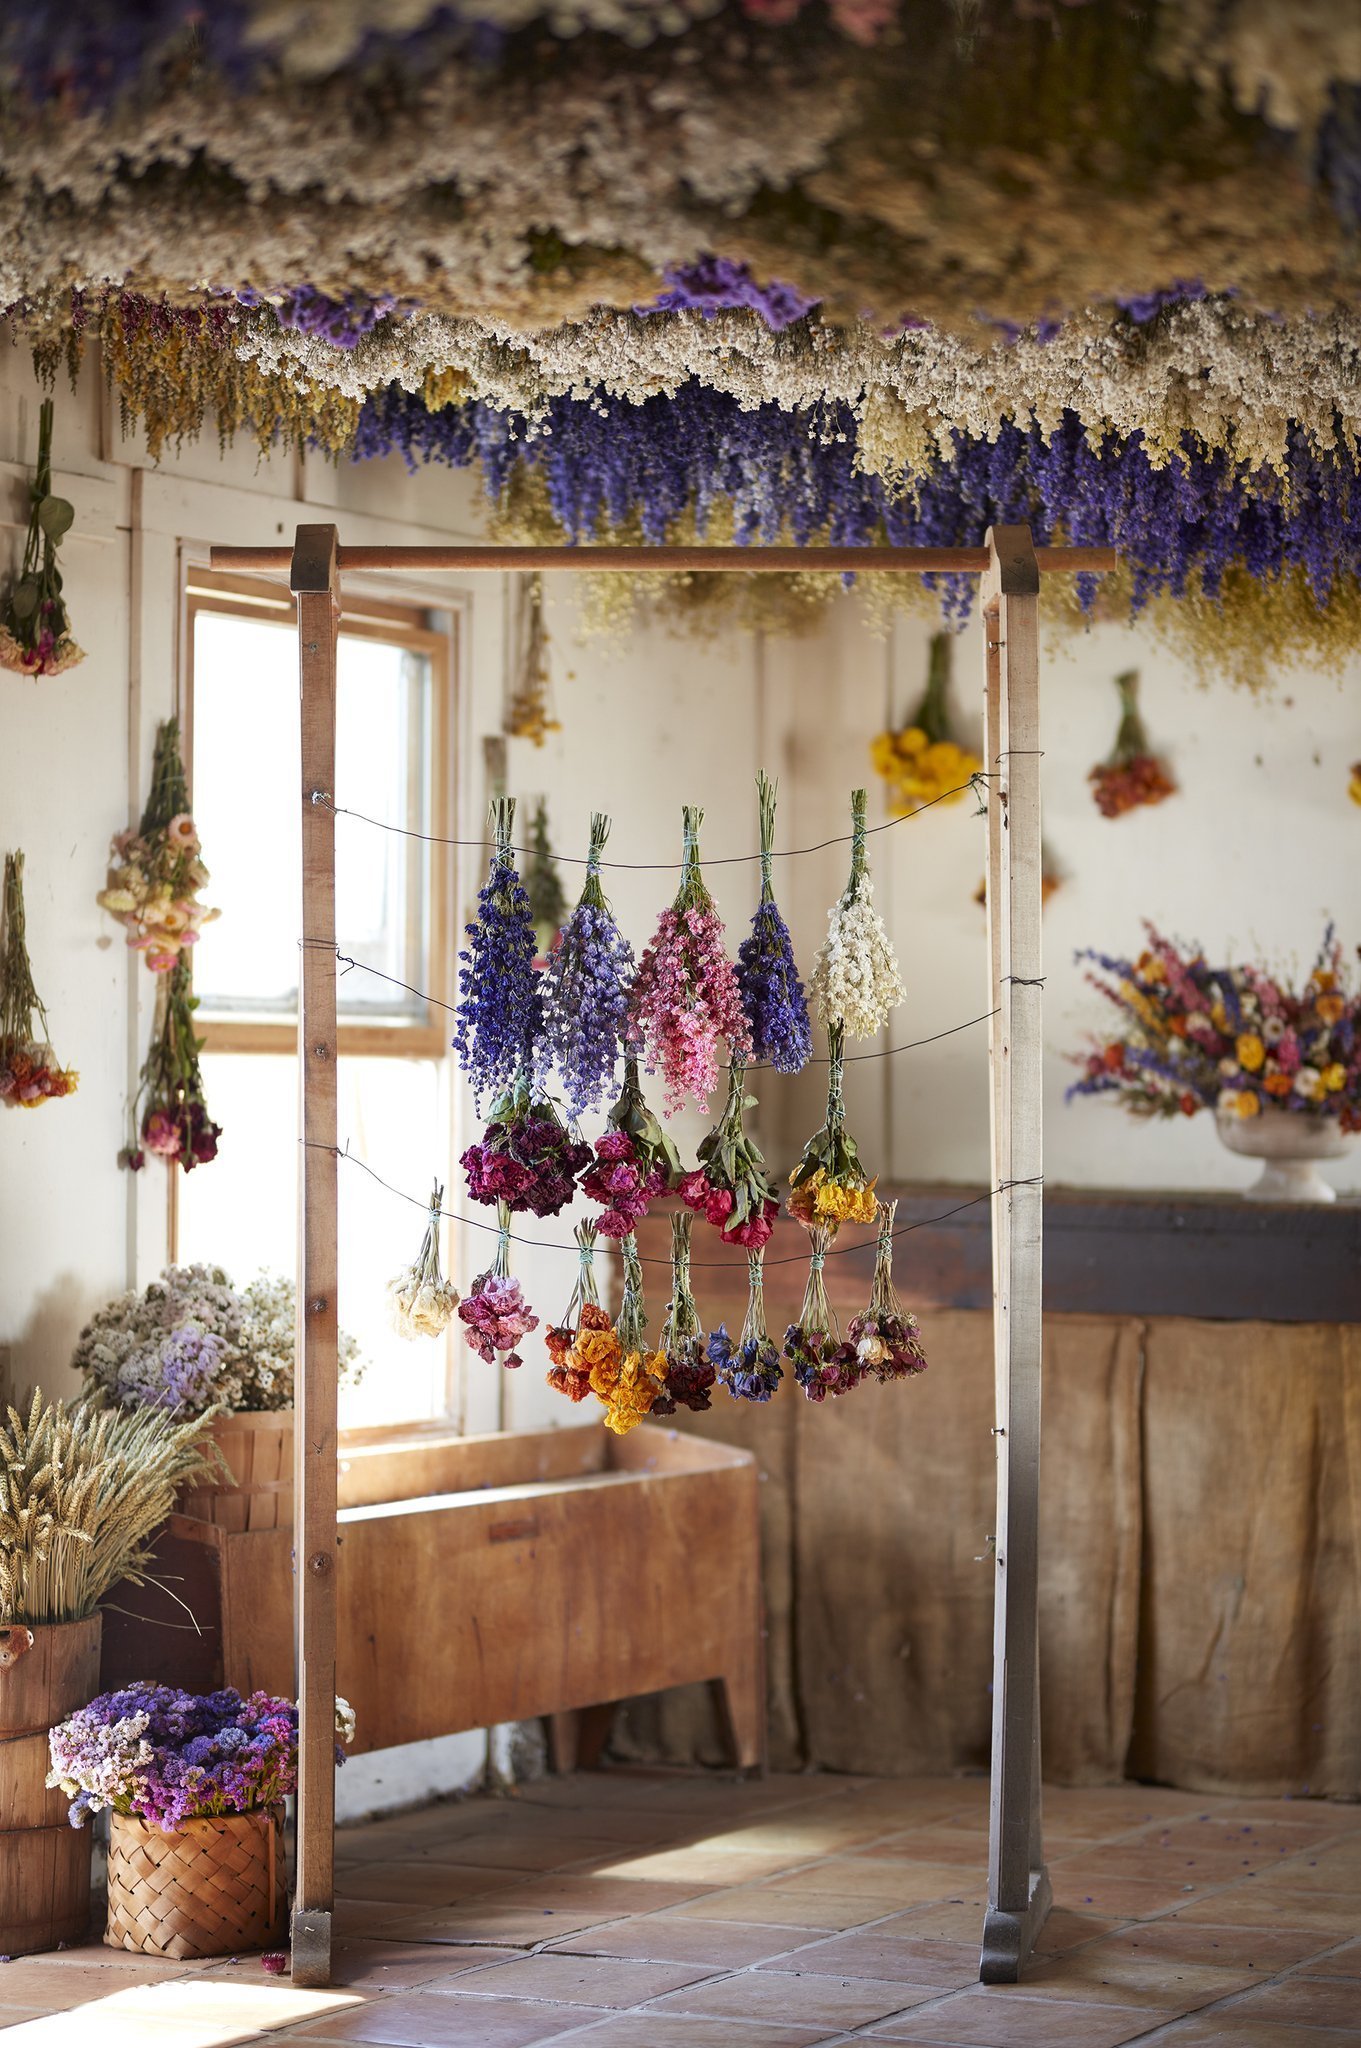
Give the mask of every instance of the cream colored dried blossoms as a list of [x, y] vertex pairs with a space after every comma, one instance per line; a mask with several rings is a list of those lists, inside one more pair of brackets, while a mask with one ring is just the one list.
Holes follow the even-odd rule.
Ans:
[[427, 1228], [416, 1262], [393, 1277], [387, 1287], [391, 1323], [397, 1333], [410, 1341], [421, 1335], [435, 1337], [442, 1335], [456, 1312], [460, 1298], [455, 1287], [441, 1275], [439, 1255], [439, 1228], [443, 1187], [436, 1182], [432, 1195]]
[[849, 1035], [864, 1038], [876, 1035], [905, 993], [892, 943], [873, 903], [873, 889], [865, 852], [866, 791], [852, 792], [853, 837], [851, 874], [846, 890], [830, 912], [827, 935], [816, 956], [809, 992], [815, 1013], [826, 1026], [842, 1020]]

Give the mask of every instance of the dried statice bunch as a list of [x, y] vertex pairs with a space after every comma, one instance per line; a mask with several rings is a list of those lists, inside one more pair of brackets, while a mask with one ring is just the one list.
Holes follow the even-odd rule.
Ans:
[[720, 1382], [735, 1399], [764, 1403], [773, 1396], [783, 1376], [779, 1352], [768, 1334], [764, 1305], [763, 1278], [764, 1247], [748, 1254], [749, 1294], [746, 1315], [736, 1346], [723, 1324], [708, 1338], [708, 1352]]

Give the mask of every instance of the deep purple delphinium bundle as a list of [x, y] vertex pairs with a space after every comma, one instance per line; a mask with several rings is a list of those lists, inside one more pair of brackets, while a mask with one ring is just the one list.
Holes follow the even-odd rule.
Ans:
[[537, 940], [529, 900], [516, 868], [512, 850], [515, 799], [495, 798], [490, 813], [495, 843], [488, 880], [479, 895], [477, 920], [465, 928], [469, 948], [460, 952], [459, 997], [453, 1045], [479, 1105], [487, 1093], [511, 1088], [531, 1065], [542, 1016], [536, 968]]
[[[71, 1800], [70, 1823], [80, 1827], [88, 1814], [108, 1807], [121, 1814], [136, 1816], [167, 1832], [180, 1828], [187, 1820], [275, 1806], [296, 1787], [298, 1713], [294, 1703], [258, 1691], [246, 1698], [230, 1687], [203, 1696], [151, 1683], [139, 1683], [101, 1696], [51, 1730], [48, 1787], [61, 1789]], [[338, 1700], [336, 1725], [347, 1741], [353, 1733], [353, 1714]], [[336, 1744], [336, 1761], [344, 1762], [343, 1746]]]
[[510, 1213], [532, 1213], [541, 1217], [557, 1215], [573, 1198], [578, 1177], [592, 1159], [591, 1148], [571, 1135], [548, 1100], [531, 1089], [524, 1077], [496, 1103], [482, 1139], [461, 1156], [471, 1200], [490, 1205], [504, 1203]]
[[751, 1033], [754, 1059], [788, 1075], [799, 1072], [812, 1056], [812, 1036], [805, 992], [794, 958], [791, 935], [774, 898], [772, 871], [774, 826], [777, 786], [762, 771], [757, 777], [760, 818], [762, 887], [761, 900], [753, 917], [751, 933], [739, 946], [735, 974]]
[[745, 1319], [736, 1345], [722, 1323], [708, 1338], [707, 1351], [719, 1381], [734, 1399], [765, 1403], [776, 1392], [783, 1375], [779, 1352], [770, 1337], [765, 1318], [763, 1283], [764, 1246], [748, 1254], [749, 1298]]
[[542, 977], [540, 992], [542, 1023], [537, 1048], [537, 1074], [543, 1082], [556, 1066], [569, 1109], [575, 1117], [600, 1106], [615, 1083], [620, 1049], [627, 1025], [629, 996], [635, 967], [633, 950], [620, 931], [600, 886], [600, 857], [610, 829], [607, 815], [592, 813], [586, 881], [578, 905], [569, 918]]

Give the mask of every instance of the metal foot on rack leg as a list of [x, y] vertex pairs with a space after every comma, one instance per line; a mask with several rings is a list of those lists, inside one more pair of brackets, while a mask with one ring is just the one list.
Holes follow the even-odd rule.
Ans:
[[1011, 1912], [990, 1906], [986, 1914], [979, 1974], [981, 1983], [1013, 1983], [1018, 1981], [1046, 1919], [1052, 1902], [1052, 1890], [1047, 1868], [1031, 1873], [1030, 1897], [1024, 1912]]
[[295, 1911], [291, 1918], [291, 1981], [295, 1986], [311, 1988], [326, 1987], [331, 1980], [332, 1915], [330, 1911]]

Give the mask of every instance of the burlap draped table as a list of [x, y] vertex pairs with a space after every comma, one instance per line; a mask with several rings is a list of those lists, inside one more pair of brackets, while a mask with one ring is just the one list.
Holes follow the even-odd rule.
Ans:
[[209, 1957], [269, 1946], [283, 1937], [286, 1901], [281, 1807], [188, 1821], [181, 1829], [169, 1833], [134, 1817], [112, 1815], [108, 1867], [107, 1945], [180, 1960]]

